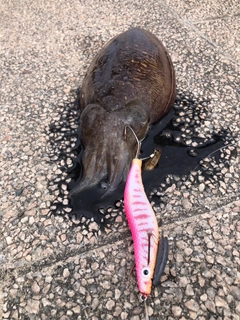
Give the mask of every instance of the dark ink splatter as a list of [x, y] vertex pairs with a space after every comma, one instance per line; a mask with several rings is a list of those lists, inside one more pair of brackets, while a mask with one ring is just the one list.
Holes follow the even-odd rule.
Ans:
[[[198, 100], [188, 93], [178, 93], [174, 106], [167, 116], [151, 128], [141, 147], [141, 158], [148, 157], [156, 148], [162, 151], [161, 157], [156, 168], [150, 171], [143, 171], [143, 181], [146, 193], [157, 203], [161, 203], [161, 198], [156, 194], [160, 185], [163, 191], [175, 180], [179, 187], [182, 182], [187, 180], [190, 172], [197, 169], [201, 171], [203, 175], [208, 176], [214, 173], [217, 169], [208, 168], [203, 163], [203, 159], [211, 155], [217, 163], [225, 160], [219, 157], [222, 149], [231, 142], [231, 134], [228, 130], [216, 131], [212, 128], [202, 129], [204, 120], [208, 118], [208, 107], [209, 101]], [[68, 194], [81, 180], [83, 170], [81, 160], [83, 149], [81, 143], [81, 130], [79, 126], [80, 111], [77, 104], [70, 106], [63, 106], [59, 121], [52, 124], [49, 129], [49, 140], [52, 151], [52, 161], [56, 161], [62, 173], [53, 181], [50, 187], [54, 192], [58, 193], [56, 201], [52, 203], [51, 210], [53, 214], [69, 215], [75, 224], [93, 220], [102, 225], [113, 222], [115, 217], [111, 215], [111, 208], [123, 206], [121, 200], [123, 196], [124, 183], [120, 184], [117, 190], [111, 193], [106, 193], [107, 176], [96, 186], [75, 194], [69, 198]]]

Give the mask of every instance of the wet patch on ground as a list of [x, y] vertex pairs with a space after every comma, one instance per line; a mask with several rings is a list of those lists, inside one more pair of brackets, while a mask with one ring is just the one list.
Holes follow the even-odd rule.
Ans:
[[[148, 134], [142, 145], [140, 158], [144, 158], [153, 153], [155, 149], [161, 149], [161, 157], [155, 169], [148, 171], [143, 171], [143, 182], [147, 194], [154, 204], [160, 207], [170, 199], [166, 194], [166, 190], [178, 188], [186, 189], [188, 185], [197, 184], [200, 191], [211, 184], [220, 182], [224, 168], [228, 170], [230, 163], [230, 159], [236, 155], [235, 142], [231, 132], [228, 128], [215, 128], [208, 119], [209, 111], [209, 101], [196, 98], [191, 94], [179, 91], [174, 106], [168, 115], [150, 129]], [[57, 215], [68, 217], [77, 225], [82, 224], [86, 225], [93, 220], [103, 226], [114, 223], [118, 210], [122, 211], [123, 205], [122, 201], [124, 186], [123, 182], [115, 192], [106, 195], [106, 191], [104, 187], [104, 179], [99, 185], [75, 194], [70, 197], [69, 193], [81, 180], [83, 169], [81, 163], [83, 149], [81, 143], [81, 130], [79, 126], [80, 111], [76, 103], [72, 105], [61, 105], [60, 110], [60, 118], [51, 124], [49, 131], [49, 142], [51, 146], [51, 159], [58, 164], [58, 177], [48, 186], [57, 197], [51, 206], [51, 213]]]

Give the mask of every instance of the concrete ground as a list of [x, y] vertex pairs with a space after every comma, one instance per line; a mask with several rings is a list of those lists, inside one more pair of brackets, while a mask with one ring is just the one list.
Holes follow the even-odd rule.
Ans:
[[48, 129], [51, 122], [60, 120], [60, 112], [76, 98], [76, 91], [80, 86], [87, 67], [94, 55], [108, 39], [133, 26], [138, 26], [148, 29], [158, 36], [166, 46], [175, 65], [178, 89], [192, 94], [198, 99], [209, 98], [209, 113], [201, 124], [200, 133], [211, 132], [220, 128], [228, 128], [233, 138], [233, 146], [226, 147], [222, 156], [226, 161], [219, 164], [216, 174], [207, 179], [198, 172], [194, 172], [181, 185], [170, 180], [169, 187], [158, 195], [166, 200], [155, 208], [158, 220], [163, 222], [162, 233], [169, 237], [170, 245], [169, 259], [160, 287], [154, 288], [148, 302], [149, 319], [240, 319], [240, 237], [239, 160], [240, 108], [239, 104], [240, 22], [240, 2], [236, 0], [206, 0], [200, 1], [168, 0], [128, 1], [64, 0], [12, 1], [2, 0], [0, 4], [0, 121], [0, 193], [1, 197], [0, 272], [0, 318], [5, 319], [130, 319], [134, 320], [145, 319], [143, 304], [139, 301], [134, 269], [134, 259], [131, 237], [123, 210], [114, 210], [115, 220], [103, 233], [95, 222], [72, 228], [73, 222], [62, 217], [49, 215], [49, 207], [58, 191], [52, 192], [49, 183], [55, 179], [59, 173], [58, 165], [50, 158], [51, 149], [48, 143]]

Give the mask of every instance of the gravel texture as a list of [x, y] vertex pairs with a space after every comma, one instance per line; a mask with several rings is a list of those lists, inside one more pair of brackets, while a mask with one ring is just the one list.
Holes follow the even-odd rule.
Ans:
[[[8, 1], [0, 4], [0, 163], [0, 249], [0, 318], [5, 319], [128, 319], [137, 320], [144, 319], [144, 306], [139, 300], [134, 268], [134, 260], [131, 236], [122, 207], [113, 210], [110, 215], [114, 217], [114, 223], [109, 223], [104, 231], [93, 221], [82, 220], [78, 226], [66, 216], [55, 216], [48, 214], [51, 203], [59, 197], [59, 190], [55, 187], [60, 175], [59, 153], [62, 148], [70, 148], [74, 142], [68, 140], [65, 145], [48, 143], [52, 122], [62, 124], [62, 115], [73, 105], [87, 67], [94, 55], [108, 39], [131, 27], [139, 26], [150, 30], [162, 40], [171, 55], [176, 71], [178, 91], [191, 94], [198, 100], [206, 99], [208, 112], [202, 115], [202, 120], [197, 129], [199, 136], [210, 138], [212, 133], [224, 129], [228, 130], [224, 148], [220, 153], [220, 162], [216, 162], [210, 155], [199, 164], [185, 180], [168, 175], [164, 184], [156, 186], [155, 192], [161, 203], [155, 206], [157, 217], [162, 226], [161, 233], [169, 237], [170, 247], [169, 259], [160, 287], [154, 289], [147, 303], [150, 319], [229, 319], [240, 320], [240, 242], [239, 155], [240, 145], [239, 64], [240, 58], [239, 27], [240, 1], [148, 1], [52, 1]], [[208, 168], [209, 174], [203, 174], [204, 168]]]

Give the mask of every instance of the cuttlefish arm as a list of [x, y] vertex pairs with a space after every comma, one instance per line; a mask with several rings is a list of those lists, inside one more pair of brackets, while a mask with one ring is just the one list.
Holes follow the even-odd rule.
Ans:
[[132, 135], [126, 130], [126, 126], [131, 126], [136, 133], [139, 140], [144, 139], [148, 130], [149, 122], [149, 115], [146, 108], [141, 102], [136, 100], [130, 103], [125, 107], [110, 113], [99, 104], [92, 104], [87, 106], [83, 111], [81, 115], [80, 122], [82, 133], [82, 141], [84, 149], [82, 163], [84, 170], [82, 179], [79, 184], [70, 192], [73, 194], [96, 185], [104, 179], [107, 180], [107, 191], [114, 191], [121, 182], [126, 180], [129, 169], [137, 147], [136, 141]]

